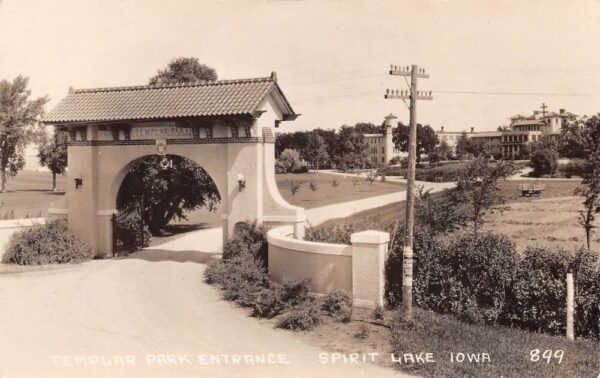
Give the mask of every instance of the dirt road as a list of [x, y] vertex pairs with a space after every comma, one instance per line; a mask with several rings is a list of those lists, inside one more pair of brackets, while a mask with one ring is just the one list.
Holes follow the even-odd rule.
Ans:
[[0, 274], [0, 318], [2, 322], [2, 336], [0, 340], [0, 377], [269, 377], [376, 377], [397, 376], [394, 372], [366, 364], [350, 365], [346, 364], [324, 365], [319, 362], [320, 350], [297, 340], [289, 331], [275, 330], [263, 322], [249, 317], [241, 310], [222, 300], [215, 289], [203, 282], [204, 263], [212, 256], [208, 253], [181, 251], [145, 250], [128, 259], [93, 261], [80, 265], [10, 274]]

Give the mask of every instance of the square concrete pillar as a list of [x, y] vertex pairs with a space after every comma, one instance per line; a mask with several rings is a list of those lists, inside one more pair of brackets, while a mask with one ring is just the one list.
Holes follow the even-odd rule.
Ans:
[[385, 277], [384, 270], [385, 258], [390, 238], [389, 233], [378, 231], [370, 230], [357, 233], [351, 234], [352, 252], [352, 286], [354, 305], [361, 307], [373, 307], [377, 305], [384, 306]]

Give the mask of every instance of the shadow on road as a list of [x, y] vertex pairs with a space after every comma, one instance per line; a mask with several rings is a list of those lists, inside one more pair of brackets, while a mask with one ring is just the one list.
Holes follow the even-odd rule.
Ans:
[[174, 251], [158, 249], [147, 249], [134, 253], [122, 258], [125, 259], [138, 259], [153, 262], [159, 262], [168, 261], [184, 263], [187, 262], [191, 262], [205, 264], [209, 263], [212, 261], [220, 258], [221, 253], [216, 252], [210, 253], [190, 250], [186, 251]]

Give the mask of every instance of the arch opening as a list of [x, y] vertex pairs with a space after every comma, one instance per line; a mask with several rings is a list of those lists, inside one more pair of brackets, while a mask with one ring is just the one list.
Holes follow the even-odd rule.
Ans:
[[216, 184], [204, 168], [191, 159], [178, 155], [147, 155], [136, 161], [126, 173], [120, 184], [116, 197], [116, 208], [118, 212], [113, 218], [113, 248], [116, 252], [124, 250], [134, 250], [148, 245], [151, 236], [170, 236], [174, 234], [209, 226], [215, 220], [221, 201], [221, 196]]

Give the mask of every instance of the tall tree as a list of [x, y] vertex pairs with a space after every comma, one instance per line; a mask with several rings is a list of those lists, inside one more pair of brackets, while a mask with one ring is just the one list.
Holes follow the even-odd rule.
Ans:
[[484, 216], [488, 213], [504, 210], [500, 206], [505, 200], [497, 187], [498, 180], [505, 179], [512, 173], [513, 169], [512, 165], [504, 162], [490, 163], [486, 158], [478, 158], [467, 163], [463, 170], [459, 173], [456, 179], [456, 187], [448, 193], [450, 199], [456, 205], [458, 213], [463, 217], [472, 223], [475, 233], [477, 233], [484, 221]]
[[[433, 152], [435, 146], [439, 144], [438, 138], [434, 130], [428, 125], [417, 124], [417, 138], [416, 159], [417, 163], [420, 163], [422, 154], [429, 154]], [[393, 130], [393, 140], [397, 148], [404, 152], [408, 151], [408, 147], [409, 127], [399, 122], [398, 127]]]
[[368, 144], [363, 134], [358, 132], [351, 126], [342, 126], [339, 130], [336, 141], [334, 159], [338, 168], [344, 171], [351, 169], [364, 169], [370, 165], [369, 157]]
[[584, 209], [580, 211], [579, 222], [584, 228], [586, 234], [587, 248], [591, 249], [591, 236], [594, 228], [595, 214], [600, 212], [600, 116], [593, 116], [582, 125], [579, 142], [585, 157], [585, 168], [582, 181], [583, 187], [576, 189], [576, 193], [584, 198]]
[[68, 138], [66, 133], [57, 130], [51, 138], [44, 133], [38, 145], [38, 157], [41, 165], [48, 168], [52, 174], [52, 190], [57, 191], [56, 178], [57, 174], [64, 174], [67, 167]]
[[33, 100], [29, 99], [31, 92], [28, 88], [29, 78], [20, 75], [11, 82], [4, 80], [0, 81], [0, 162], [1, 192], [5, 192], [7, 176], [14, 176], [25, 166], [24, 151], [26, 144], [33, 140], [37, 132], [36, 128], [39, 124], [39, 119], [43, 113], [43, 107], [48, 100], [45, 96]]
[[559, 140], [559, 152], [561, 156], [572, 158], [585, 158], [585, 152], [583, 146], [584, 143], [583, 138], [583, 125], [579, 122], [564, 122], [562, 125]]
[[179, 57], [170, 62], [165, 69], [157, 71], [159, 72], [149, 80], [149, 85], [158, 85], [173, 84], [188, 83], [200, 81], [216, 81], [218, 78], [216, 70], [204, 64], [201, 64], [197, 58], [189, 57]]
[[309, 161], [313, 167], [315, 167], [318, 172], [320, 165], [326, 163], [329, 158], [327, 151], [327, 147], [322, 137], [316, 133], [313, 132], [308, 135], [308, 143], [306, 149], [306, 153]]

